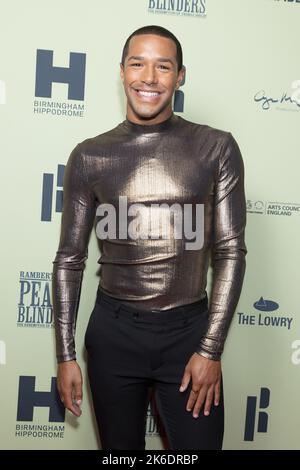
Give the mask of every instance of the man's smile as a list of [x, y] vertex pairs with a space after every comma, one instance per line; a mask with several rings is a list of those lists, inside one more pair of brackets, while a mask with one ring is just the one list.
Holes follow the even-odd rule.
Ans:
[[138, 89], [139, 88], [132, 88], [132, 91], [133, 89], [135, 95], [140, 99], [144, 101], [150, 102], [155, 101], [159, 98], [162, 93], [158, 91]]

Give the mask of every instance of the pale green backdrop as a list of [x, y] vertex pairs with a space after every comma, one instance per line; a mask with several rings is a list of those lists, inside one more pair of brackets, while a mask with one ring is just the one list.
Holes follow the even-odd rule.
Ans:
[[[300, 203], [299, 186], [299, 138], [300, 104], [287, 100], [283, 103], [272, 103], [267, 111], [253, 96], [263, 89], [266, 97], [276, 100], [293, 93], [292, 82], [300, 78], [299, 59], [299, 41], [300, 3], [275, 0], [206, 0], [206, 15], [201, 17], [148, 11], [148, 0], [88, 0], [84, 1], [55, 0], [51, 2], [2, 0], [0, 37], [1, 203], [2, 211], [1, 238], [1, 260], [0, 379], [0, 448], [6, 449], [94, 449], [98, 447], [97, 432], [93, 421], [88, 389], [85, 388], [82, 417], [78, 421], [67, 412], [65, 423], [48, 423], [48, 408], [35, 408], [33, 422], [17, 421], [19, 376], [35, 376], [37, 391], [49, 391], [51, 377], [56, 375], [53, 328], [17, 326], [20, 291], [20, 272], [50, 273], [58, 242], [61, 215], [53, 205], [51, 221], [41, 221], [43, 173], [54, 174], [53, 204], [55, 200], [57, 164], [66, 164], [69, 153], [78, 142], [108, 130], [125, 118], [125, 99], [119, 76], [119, 62], [124, 41], [132, 31], [143, 25], [158, 24], [171, 30], [182, 43], [186, 72], [183, 118], [233, 132], [244, 157], [248, 206], [246, 241], [248, 250], [247, 267], [243, 290], [226, 344], [223, 362], [226, 408], [224, 449], [300, 449], [299, 360], [291, 344], [300, 338], [299, 303], [298, 299]], [[35, 96], [36, 49], [53, 50], [55, 66], [68, 67], [70, 52], [86, 53], [84, 117], [49, 116], [33, 113]], [[85, 374], [83, 338], [88, 319], [95, 300], [99, 253], [94, 233], [89, 248], [89, 257], [84, 275], [76, 337], [79, 362]], [[263, 410], [256, 409], [253, 441], [244, 441], [247, 396], [259, 396], [261, 387], [270, 389], [270, 405]], [[17, 426], [30, 425], [64, 425], [64, 437], [16, 435]], [[149, 409], [147, 428], [147, 449], [158, 449], [162, 446]], [[292, 318], [290, 327], [257, 325], [259, 313], [264, 317]], [[68, 103], [66, 84], [53, 84], [51, 101]], [[252, 305], [262, 297], [280, 305], [276, 311], [262, 313]], [[266, 209], [269, 203], [294, 206], [290, 214], [268, 214]], [[257, 432], [259, 410], [268, 414], [267, 432]], [[255, 325], [239, 324], [239, 313], [253, 316]]]

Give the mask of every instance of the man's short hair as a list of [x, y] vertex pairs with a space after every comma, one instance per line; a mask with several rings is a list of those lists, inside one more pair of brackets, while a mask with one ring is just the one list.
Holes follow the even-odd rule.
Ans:
[[176, 56], [178, 67], [178, 73], [181, 69], [183, 64], [183, 57], [182, 48], [180, 43], [173, 33], [163, 27], [155, 25], [148, 25], [150, 26], [145, 26], [138, 29], [133, 32], [127, 39], [124, 46], [122, 54], [121, 64], [124, 66], [126, 56], [127, 56], [129, 48], [129, 43], [131, 38], [138, 35], [149, 34], [153, 34], [164, 37], [168, 38], [174, 41], [177, 51]]

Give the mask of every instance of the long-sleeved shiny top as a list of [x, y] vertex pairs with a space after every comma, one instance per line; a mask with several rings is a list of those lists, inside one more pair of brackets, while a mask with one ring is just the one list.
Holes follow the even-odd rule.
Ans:
[[[100, 242], [101, 255], [98, 261], [101, 266], [99, 286], [101, 290], [127, 304], [143, 310], [149, 309], [162, 310], [195, 302], [206, 296], [207, 272], [211, 258], [213, 271], [212, 288], [210, 296], [208, 328], [205, 335], [199, 338], [199, 346], [195, 352], [213, 360], [220, 360], [228, 330], [240, 295], [244, 277], [246, 248], [244, 238], [246, 211], [244, 187], [244, 165], [239, 148], [231, 133], [188, 121], [172, 112], [170, 117], [159, 124], [143, 125], [132, 122], [127, 118], [113, 129], [77, 144], [69, 157], [65, 170], [60, 242], [53, 265], [53, 303], [56, 339], [56, 353], [58, 362], [76, 359], [75, 344], [75, 331], [82, 276], [88, 254], [88, 240], [94, 225]], [[168, 210], [173, 204], [182, 209], [183, 221], [186, 207], [193, 207], [187, 220], [203, 234], [202, 242], [193, 245], [193, 249], [187, 249], [187, 242], [192, 242], [191, 235], [186, 236], [182, 221], [181, 230], [182, 236], [175, 235], [175, 221], [179, 219]], [[105, 239], [99, 227], [108, 215], [106, 203], [115, 209], [115, 219], [111, 214], [110, 223], [115, 220], [116, 231]], [[167, 216], [172, 229], [166, 237], [161, 227]], [[148, 227], [147, 236], [134, 235], [139, 227]], [[201, 211], [197, 215], [196, 206], [203, 209], [204, 218], [198, 227], [197, 221], [201, 220]], [[134, 211], [134, 204], [140, 204], [138, 213]], [[127, 219], [124, 225], [124, 206], [127, 211]], [[124, 226], [128, 229], [127, 236], [124, 236]], [[123, 236], [118, 230], [123, 227]]]

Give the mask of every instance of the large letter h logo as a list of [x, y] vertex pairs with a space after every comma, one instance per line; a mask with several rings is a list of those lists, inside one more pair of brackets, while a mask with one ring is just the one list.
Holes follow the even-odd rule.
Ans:
[[42, 97], [51, 98], [52, 94], [52, 82], [61, 83], [66, 83], [69, 85], [68, 90], [68, 99], [77, 100], [84, 100], [85, 72], [86, 54], [82, 53], [78, 53], [70, 52], [70, 64], [69, 68], [57, 67], [53, 66], [53, 51], [49, 50], [42, 50], [38, 49], [37, 52], [36, 69], [36, 73], [35, 96]]
[[19, 380], [19, 391], [18, 402], [17, 421], [32, 421], [33, 417], [34, 407], [45, 407], [49, 408], [49, 422], [64, 422], [65, 416], [65, 408], [62, 403], [59, 396], [56, 384], [56, 377], [52, 377], [51, 384], [51, 388], [50, 392], [41, 392], [35, 391], [35, 377], [27, 376], [21, 376]]

